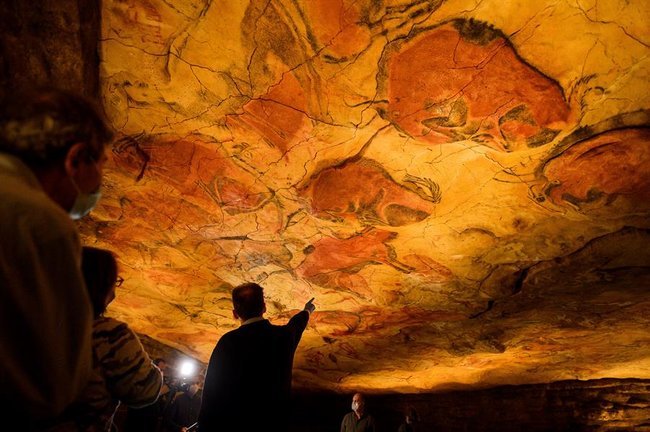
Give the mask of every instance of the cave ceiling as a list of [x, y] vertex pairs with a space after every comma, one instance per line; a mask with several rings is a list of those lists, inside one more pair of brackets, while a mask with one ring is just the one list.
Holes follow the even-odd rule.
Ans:
[[101, 82], [104, 109], [118, 134], [106, 170], [104, 196], [97, 209], [80, 225], [85, 242], [117, 252], [125, 281], [108, 311], [144, 334], [207, 362], [217, 338], [238, 326], [231, 313], [230, 288], [254, 280], [265, 287], [268, 318], [282, 324], [313, 296], [317, 307], [295, 357], [295, 386], [312, 389], [422, 392], [431, 390], [608, 377], [650, 377], [650, 25], [650, 3], [644, 0], [464, 1], [379, 1], [311, 0], [307, 1], [105, 0], [102, 7]]

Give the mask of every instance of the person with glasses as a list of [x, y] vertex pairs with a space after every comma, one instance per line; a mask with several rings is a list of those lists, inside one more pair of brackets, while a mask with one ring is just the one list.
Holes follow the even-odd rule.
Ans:
[[15, 94], [0, 103], [0, 386], [0, 406], [13, 415], [2, 425], [9, 430], [29, 430], [43, 428], [77, 397], [86, 384], [92, 367], [91, 344], [92, 312], [80, 270], [81, 243], [73, 221], [89, 213], [99, 199], [103, 168], [106, 161], [105, 148], [112, 138], [112, 133], [92, 103], [77, 95], [59, 89], [38, 90], [31, 95]]
[[65, 412], [55, 430], [60, 431], [105, 431], [112, 430], [113, 415], [121, 402], [130, 407], [142, 407], [155, 403], [159, 395], [163, 381], [162, 373], [151, 360], [134, 332], [124, 322], [105, 316], [106, 307], [115, 299], [115, 288], [124, 281], [118, 274], [117, 262], [113, 253], [107, 250], [84, 246], [82, 253], [82, 270], [92, 305], [95, 319], [93, 324], [92, 343], [94, 361], [92, 374], [87, 386], [78, 400]]

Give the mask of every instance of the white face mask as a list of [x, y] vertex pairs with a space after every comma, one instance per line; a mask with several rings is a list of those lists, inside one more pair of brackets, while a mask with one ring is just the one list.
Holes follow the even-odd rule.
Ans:
[[[92, 211], [97, 204], [101, 197], [101, 191], [100, 186], [93, 193], [86, 193], [82, 192], [72, 177], [71, 178], [72, 183], [77, 191], [77, 195], [72, 207], [68, 212], [71, 218], [75, 220], [82, 218]], [[95, 162], [95, 168], [99, 170]]]
[[352, 402], [351, 409], [352, 407], [352, 410], [356, 412], [359, 408], [359, 403], [357, 402]]
[[79, 190], [75, 183], [78, 193], [74, 203], [72, 207], [68, 212], [71, 218], [75, 220], [79, 219], [85, 216], [92, 211], [97, 204], [101, 197], [101, 190], [99, 189], [92, 193], [84, 193]]

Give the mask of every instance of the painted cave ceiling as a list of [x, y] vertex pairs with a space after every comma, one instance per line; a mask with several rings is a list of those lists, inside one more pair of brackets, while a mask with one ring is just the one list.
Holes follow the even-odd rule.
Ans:
[[247, 280], [265, 286], [269, 319], [282, 324], [313, 296], [317, 307], [295, 358], [295, 378], [297, 387], [334, 390], [415, 391], [607, 377], [650, 377], [650, 26], [648, 1], [555, 0], [532, 2], [485, 0], [306, 1], [104, 0], [100, 53], [103, 105], [118, 135], [107, 166], [103, 201], [81, 227], [85, 242], [116, 251], [125, 281], [109, 311], [140, 332], [207, 362], [217, 338], [237, 325], [231, 314], [230, 288]]

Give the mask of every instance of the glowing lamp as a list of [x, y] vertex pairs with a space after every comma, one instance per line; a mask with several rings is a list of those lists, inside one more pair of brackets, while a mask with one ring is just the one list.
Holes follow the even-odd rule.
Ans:
[[183, 377], [188, 377], [192, 376], [195, 372], [196, 366], [191, 360], [184, 360], [181, 364], [179, 368], [180, 375]]

